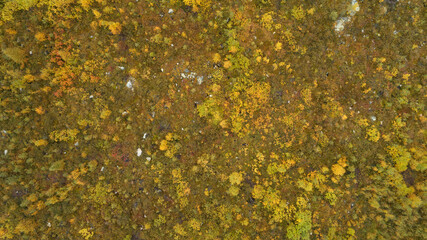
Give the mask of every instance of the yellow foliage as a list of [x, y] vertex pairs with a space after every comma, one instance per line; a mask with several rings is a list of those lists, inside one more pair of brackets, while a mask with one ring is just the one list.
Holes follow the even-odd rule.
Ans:
[[173, 133], [168, 133], [165, 138], [167, 141], [172, 141], [173, 139]]
[[[181, 0], [184, 4], [188, 6], [192, 6], [194, 12], [197, 12], [201, 7], [201, 10], [205, 10], [211, 6], [212, 4], [211, 0]], [[174, 0], [171, 2], [175, 2], [180, 0]]]
[[94, 234], [93, 232], [90, 232], [89, 228], [84, 228], [86, 229], [82, 229], [78, 232], [83, 236], [83, 238], [86, 240], [90, 239]]
[[93, 0], [79, 0], [79, 2], [85, 10], [88, 10], [92, 1]]
[[201, 223], [197, 220], [193, 218], [194, 219], [191, 219], [188, 223], [190, 227], [194, 230], [199, 231], [201, 226]]
[[408, 80], [411, 75], [412, 74], [403, 74], [402, 78], [405, 80]]
[[358, 119], [357, 122], [360, 126], [364, 126], [365, 127], [369, 125], [368, 120], [366, 119]]
[[332, 170], [335, 175], [340, 176], [345, 175], [343, 174], [347, 171], [339, 164], [335, 164], [332, 166]]
[[281, 199], [279, 195], [278, 196], [278, 191], [270, 189], [266, 192], [266, 194], [263, 199], [263, 204], [267, 209], [271, 210], [275, 208], [281, 201]]
[[231, 184], [241, 185], [240, 184], [243, 179], [242, 174], [237, 172], [233, 172], [229, 177], [229, 181], [231, 182]]
[[253, 198], [258, 199], [262, 199], [264, 197], [265, 191], [263, 186], [259, 185], [255, 185], [253, 190], [252, 193]]
[[366, 137], [369, 141], [376, 142], [380, 139], [380, 134], [378, 130], [374, 127], [371, 127], [371, 128], [367, 130], [367, 134]]
[[68, 129], [66, 130], [60, 130], [62, 131], [56, 130], [51, 132], [49, 136], [51, 139], [57, 142], [59, 141], [63, 141], [74, 140], [76, 135], [79, 133], [79, 130], [75, 129]]
[[11, 35], [13, 35], [17, 34], [17, 31], [15, 29], [9, 28], [5, 30], [6, 32], [7, 33]]
[[24, 219], [20, 221], [19, 221], [16, 227], [15, 228], [14, 232], [17, 233], [28, 233], [34, 231], [35, 226], [36, 228], [36, 223], [32, 220], [28, 219]]
[[282, 49], [282, 43], [281, 42], [277, 42], [275, 46], [275, 50], [278, 51]]
[[43, 110], [42, 106], [40, 106], [35, 109], [36, 113], [40, 115], [44, 114], [44, 110]]
[[187, 233], [184, 228], [181, 224], [177, 224], [173, 227], [174, 229], [174, 231], [178, 234], [182, 236], [186, 236], [187, 234]]
[[307, 88], [308, 89], [305, 89], [302, 91], [303, 99], [306, 104], [310, 104], [312, 99], [312, 94], [311, 89]]
[[229, 52], [234, 53], [236, 53], [238, 50], [239, 49], [235, 46], [230, 46], [230, 48]]
[[423, 202], [421, 198], [414, 194], [410, 194], [408, 197], [411, 201], [410, 203], [411, 207], [416, 208], [418, 208], [423, 205]]
[[222, 128], [227, 128], [229, 126], [226, 120], [222, 120], [219, 124]]
[[229, 69], [232, 65], [231, 61], [228, 60], [224, 62], [224, 68], [228, 69], [228, 67]]
[[346, 157], [341, 157], [338, 161], [338, 165], [339, 163], [342, 167], [346, 167], [347, 165], [347, 161]]
[[393, 122], [393, 127], [396, 131], [397, 130], [405, 126], [406, 126], [406, 122], [402, 121], [402, 118], [400, 117], [396, 117], [396, 118]]
[[129, 74], [134, 77], [137, 77], [135, 76], [139, 75], [139, 71], [135, 68], [132, 68], [131, 70], [130, 68]]
[[101, 113], [100, 117], [101, 119], [105, 119], [109, 117], [111, 115], [111, 111], [107, 109], [104, 109]]
[[305, 180], [298, 180], [297, 183], [298, 187], [302, 188], [303, 189], [308, 192], [312, 191], [313, 189], [313, 185], [312, 183]]
[[217, 84], [213, 84], [211, 87], [211, 88], [213, 92], [218, 92], [221, 88], [221, 86]]
[[36, 40], [40, 41], [44, 41], [46, 39], [45, 34], [41, 32], [37, 32], [35, 35]]
[[37, 201], [37, 199], [38, 199], [36, 194], [32, 193], [34, 194], [29, 195], [27, 198], [27, 200], [33, 202]]
[[394, 145], [392, 146], [388, 146], [387, 149], [388, 154], [390, 155], [395, 163], [395, 165], [396, 169], [400, 172], [405, 171], [407, 168], [408, 164], [412, 158], [411, 154], [407, 151], [405, 147], [398, 145]]
[[168, 147], [167, 144], [167, 140], [162, 140], [160, 143], [159, 149], [162, 151], [166, 151]]
[[231, 186], [228, 191], [228, 193], [232, 196], [236, 196], [238, 195], [240, 190], [239, 188], [235, 186]]
[[39, 139], [41, 140], [34, 141], [34, 144], [37, 146], [44, 146], [48, 144], [48, 143], [49, 142], [44, 139]]
[[272, 30], [273, 20], [272, 12], [267, 12], [269, 13], [266, 13], [262, 16], [261, 21], [262, 26], [266, 28], [268, 30]]
[[294, 8], [292, 10], [291, 14], [296, 20], [300, 20], [304, 18], [306, 13], [305, 12], [301, 5], [298, 7], [294, 6]]
[[94, 9], [92, 11], [96, 18], [102, 17], [101, 16], [102, 14], [98, 11]]
[[120, 34], [121, 30], [122, 27], [121, 27], [120, 23], [116, 22], [112, 23], [110, 23], [108, 27], [112, 33], [116, 35], [119, 34]]
[[219, 53], [215, 53], [214, 55], [213, 53], [213, 62], [215, 63], [219, 63], [221, 61], [221, 57]]

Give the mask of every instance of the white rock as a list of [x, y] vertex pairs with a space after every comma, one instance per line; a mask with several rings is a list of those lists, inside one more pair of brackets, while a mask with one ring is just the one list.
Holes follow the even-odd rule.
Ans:
[[335, 23], [335, 31], [337, 32], [341, 32], [344, 28], [345, 24], [350, 21], [353, 16], [360, 10], [359, 3], [358, 4], [357, 0], [352, 0], [350, 7], [350, 10], [348, 11], [349, 17], [340, 17]]
[[140, 157], [142, 153], [142, 152], [141, 148], [138, 148], [137, 151], [137, 156]]
[[[351, 11], [350, 14], [353, 15], [360, 10], [360, 7], [358, 2], [356, 1], [358, 0], [352, 0], [352, 3], [351, 4], [354, 9], [354, 11]], [[356, 6], [355, 8], [353, 7]]]
[[201, 85], [203, 82], [203, 76], [198, 76], [197, 79], [198, 84]]
[[335, 31], [339, 32], [343, 30], [345, 25], [349, 20], [349, 18], [347, 17], [343, 17], [341, 18], [340, 18], [336, 21], [335, 26]]
[[4, 155], [7, 155], [8, 151], [9, 150], [4, 150]]
[[174, 10], [173, 9], [169, 9], [168, 12], [170, 14], [174, 12]]
[[131, 89], [132, 87], [132, 82], [129, 80], [126, 85], [127, 88]]

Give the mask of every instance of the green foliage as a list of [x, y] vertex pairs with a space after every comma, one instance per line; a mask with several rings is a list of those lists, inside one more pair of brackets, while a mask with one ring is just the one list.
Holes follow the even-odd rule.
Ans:
[[63, 170], [65, 166], [65, 162], [62, 160], [58, 160], [60, 161], [57, 161], [53, 163], [52, 164], [49, 169], [49, 171], [59, 171]]
[[94, 187], [89, 188], [89, 192], [90, 194], [86, 197], [90, 200], [97, 204], [102, 205], [106, 205], [107, 203], [107, 201], [111, 200], [110, 198], [111, 196], [110, 192], [112, 191], [111, 186], [102, 182], [98, 182]]
[[411, 159], [411, 155], [403, 146], [397, 145], [392, 145], [394, 146], [389, 146], [387, 149], [388, 153], [391, 157], [393, 161], [395, 164], [396, 169], [400, 172], [405, 171], [407, 168], [408, 164]]
[[228, 193], [232, 196], [237, 196], [239, 193], [239, 188], [235, 186], [231, 186], [228, 190]]
[[23, 63], [25, 59], [25, 52], [24, 50], [17, 47], [13, 47], [15, 48], [6, 48], [2, 49], [3, 54], [8, 58], [12, 60], [17, 63]]
[[305, 180], [298, 180], [297, 184], [298, 186], [299, 187], [309, 192], [313, 190], [313, 185], [312, 183]]
[[337, 201], [337, 197], [334, 193], [330, 192], [327, 192], [325, 196], [325, 199], [328, 200], [331, 205], [335, 205], [336, 201]]
[[51, 132], [49, 136], [50, 138], [51, 139], [57, 142], [60, 141], [70, 141], [75, 140], [76, 136], [79, 132], [79, 130], [75, 129], [69, 129], [65, 130], [56, 130]]
[[223, 117], [223, 114], [220, 106], [217, 102], [217, 100], [213, 98], [210, 98], [207, 100], [202, 104], [197, 106], [197, 109], [200, 117], [208, 117], [214, 124], [218, 124], [222, 121]]
[[292, 223], [287, 227], [287, 231], [286, 235], [288, 239], [295, 240], [305, 240], [310, 239], [310, 234], [312, 226], [311, 218], [312, 216], [310, 211], [306, 210], [307, 211], [299, 211], [297, 212], [295, 217], [296, 221], [296, 224]]
[[7, 1], [5, 2], [3, 7], [1, 10], [2, 14], [1, 16], [1, 20], [5, 21], [9, 21], [13, 19], [13, 14], [18, 11], [21, 10], [29, 10], [30, 7], [34, 6], [37, 2], [37, 0], [15, 0], [13, 1]]
[[243, 179], [242, 174], [237, 172], [233, 172], [229, 177], [229, 180], [231, 184], [236, 185], [240, 185], [240, 183], [241, 183]]
[[305, 12], [301, 5], [299, 7], [295, 6], [293, 8], [291, 12], [291, 15], [297, 20], [302, 20], [305, 16], [306, 13]]

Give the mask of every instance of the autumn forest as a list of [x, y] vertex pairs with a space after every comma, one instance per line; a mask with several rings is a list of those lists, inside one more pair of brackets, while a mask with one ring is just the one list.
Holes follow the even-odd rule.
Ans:
[[427, 239], [426, 148], [426, 7], [426, 0], [74, 0], [0, 0], [0, 239], [78, 239], [149, 240], [153, 239], [248, 240], [288, 239], [293, 240], [323, 239], [328, 240]]

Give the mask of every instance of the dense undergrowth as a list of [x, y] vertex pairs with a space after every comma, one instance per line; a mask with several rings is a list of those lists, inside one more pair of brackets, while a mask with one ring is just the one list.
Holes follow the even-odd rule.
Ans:
[[426, 81], [425, 16], [425, 1], [399, 1], [389, 0], [361, 1], [339, 0], [317, 1], [281, 0], [224, 1], [184, 0], [159, 1], [137, 0], [0, 0], [0, 39], [1, 49], [0, 72], [0, 239], [372, 239], [426, 239], [426, 148], [425, 85]]

